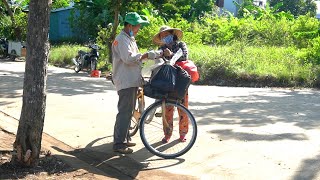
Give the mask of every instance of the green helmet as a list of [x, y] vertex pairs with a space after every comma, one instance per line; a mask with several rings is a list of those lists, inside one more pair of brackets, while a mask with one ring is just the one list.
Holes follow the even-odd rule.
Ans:
[[139, 13], [134, 12], [130, 12], [126, 14], [124, 22], [126, 22], [134, 26], [138, 25], [139, 24], [144, 25], [148, 25], [149, 23], [149, 21], [147, 20], [145, 20], [140, 17], [143, 17], [138, 14]]

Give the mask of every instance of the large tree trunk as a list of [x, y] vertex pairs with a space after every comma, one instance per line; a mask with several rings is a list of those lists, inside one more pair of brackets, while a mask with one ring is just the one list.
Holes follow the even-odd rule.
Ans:
[[49, 16], [52, 2], [49, 0], [30, 0], [29, 7], [27, 37], [27, 52], [25, 70], [23, 93], [23, 101], [21, 114], [15, 142], [14, 143], [13, 147], [16, 152], [12, 159], [12, 163], [17, 163], [28, 166], [34, 166], [38, 164], [38, 162], [41, 146], [42, 135], [44, 123], [46, 103], [46, 90], [47, 70], [47, 66], [49, 50], [48, 34], [49, 30]]

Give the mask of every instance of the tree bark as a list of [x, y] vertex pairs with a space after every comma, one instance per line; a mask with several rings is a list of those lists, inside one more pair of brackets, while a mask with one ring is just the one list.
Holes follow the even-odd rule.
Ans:
[[42, 135], [44, 123], [46, 104], [46, 90], [47, 70], [47, 66], [49, 50], [48, 31], [49, 33], [49, 16], [52, 4], [51, 0], [30, 0], [29, 7], [27, 37], [27, 50], [23, 91], [23, 101], [19, 124], [15, 141], [13, 147], [16, 152], [13, 157], [11, 162], [26, 166], [36, 166], [38, 163], [41, 146]]
[[108, 48], [110, 53], [109, 54], [109, 63], [112, 63], [112, 44], [115, 38], [117, 31], [116, 33], [119, 23], [119, 17], [120, 9], [122, 2], [121, 0], [119, 0], [111, 2], [113, 3], [114, 15], [114, 22], [111, 34], [108, 41]]

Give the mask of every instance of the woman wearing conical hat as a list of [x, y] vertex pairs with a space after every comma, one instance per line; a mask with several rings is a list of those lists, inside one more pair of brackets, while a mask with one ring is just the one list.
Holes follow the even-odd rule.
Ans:
[[[186, 45], [187, 44], [180, 40], [182, 39], [183, 33], [180, 29], [175, 28], [171, 28], [168, 26], [162, 26], [159, 31], [153, 38], [153, 42], [158, 45], [160, 46], [160, 48], [163, 52], [163, 56], [167, 59], [171, 59], [177, 51], [181, 48], [183, 53], [183, 54], [177, 61], [177, 62], [186, 61], [188, 58], [188, 50]], [[186, 141], [185, 137], [188, 132], [188, 119], [187, 115], [183, 112], [178, 110], [179, 116], [180, 117], [179, 124], [179, 130], [180, 136], [179, 140], [182, 142]], [[163, 143], [167, 143], [170, 139], [172, 135], [173, 123], [173, 114], [174, 108], [172, 107], [167, 107], [166, 110], [166, 118], [169, 124], [170, 128], [171, 129], [165, 129], [164, 127], [164, 137], [162, 140]], [[186, 108], [188, 108], [188, 92], [187, 90], [182, 103]]]

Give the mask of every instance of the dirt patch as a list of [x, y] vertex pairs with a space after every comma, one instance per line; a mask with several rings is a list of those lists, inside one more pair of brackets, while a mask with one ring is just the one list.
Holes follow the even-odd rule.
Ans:
[[12, 145], [15, 139], [15, 135], [0, 128], [0, 138], [1, 142], [0, 149], [0, 179], [94, 179], [93, 174], [81, 169], [75, 169], [56, 157], [51, 155], [49, 151], [43, 150], [41, 153], [38, 166], [32, 168], [28, 168], [20, 166], [13, 166], [10, 162], [12, 155]]
[[37, 167], [29, 168], [24, 167], [20, 166], [14, 166], [10, 163], [11, 157], [11, 153], [5, 152], [0, 152], [0, 179], [61, 179], [69, 179], [73, 178], [88, 179], [93, 179], [93, 174], [88, 173], [82, 170], [76, 170], [71, 167], [62, 161], [58, 159], [53, 156], [48, 156], [44, 155], [44, 151], [41, 155], [39, 163]]

